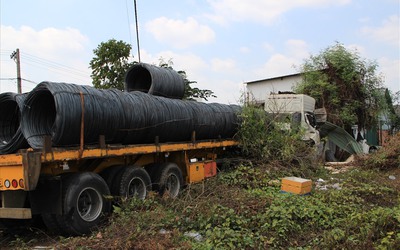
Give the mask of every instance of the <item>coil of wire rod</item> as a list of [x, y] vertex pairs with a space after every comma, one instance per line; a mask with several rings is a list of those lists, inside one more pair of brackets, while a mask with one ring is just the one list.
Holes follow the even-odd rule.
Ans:
[[172, 69], [159, 67], [153, 65], [142, 63], [133, 65], [126, 73], [125, 78], [125, 91], [129, 92], [134, 91], [139, 91], [147, 93], [158, 96], [161, 96], [174, 99], [182, 99], [185, 89], [185, 85], [183, 77], [178, 73]]
[[99, 90], [92, 87], [86, 86], [62, 83], [42, 82], [34, 89], [30, 93], [26, 98], [25, 103], [26, 108], [23, 110], [21, 124], [22, 131], [31, 147], [36, 148], [42, 148], [44, 136], [51, 136], [53, 145], [56, 146], [72, 146], [80, 143], [81, 129], [83, 124], [83, 134], [84, 142], [88, 144], [98, 143], [99, 135], [104, 135], [107, 142], [113, 142], [117, 129], [121, 127], [124, 122], [123, 116], [119, 110], [122, 110], [121, 103], [113, 91], [109, 91]]
[[193, 131], [196, 131], [196, 139], [212, 139], [233, 137], [237, 126], [237, 114], [239, 107], [235, 105], [213, 104], [198, 103], [193, 101], [185, 101], [156, 96], [137, 91], [131, 92], [123, 92], [115, 89], [107, 90], [99, 90], [92, 87], [61, 83], [42, 82], [26, 97], [25, 105], [30, 108], [23, 109], [21, 127], [24, 134], [32, 148], [43, 148], [43, 136], [49, 135], [52, 139], [53, 146], [79, 146], [81, 125], [84, 125], [84, 144], [97, 144], [100, 135], [104, 135], [107, 143], [133, 144], [138, 143], [150, 143], [155, 141], [157, 135], [160, 142], [170, 142], [189, 141]]
[[26, 94], [19, 94], [9, 92], [0, 94], [0, 154], [4, 154], [13, 153], [20, 149], [27, 148], [28, 144], [24, 137], [20, 127], [21, 112], [23, 108], [23, 104]]

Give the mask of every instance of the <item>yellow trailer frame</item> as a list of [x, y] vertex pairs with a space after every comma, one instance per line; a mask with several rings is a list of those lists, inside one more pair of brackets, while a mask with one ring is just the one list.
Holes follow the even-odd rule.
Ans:
[[52, 148], [49, 150], [36, 151], [29, 149], [16, 154], [0, 155], [0, 191], [19, 190], [30, 191], [35, 189], [40, 174], [43, 166], [55, 164], [59, 164], [60, 168], [69, 161], [81, 161], [87, 159], [93, 159], [123, 157], [127, 157], [137, 155], [146, 155], [151, 154], [176, 152], [181, 151], [185, 153], [189, 151], [229, 147], [238, 145], [237, 141], [229, 139], [227, 140], [217, 140], [199, 141], [179, 143], [164, 143], [116, 146], [114, 145], [108, 145], [104, 147], [87, 148], [82, 150], [78, 148]]
[[[193, 183], [204, 179], [204, 173], [198, 170], [203, 167], [202, 162], [192, 163], [191, 159], [196, 157], [201, 158], [206, 162], [211, 160], [215, 161], [216, 155], [216, 150], [238, 145], [238, 142], [232, 139], [197, 141], [174, 143], [163, 143], [128, 145], [105, 145], [100, 142], [100, 146], [72, 148], [57, 148], [45, 147], [39, 151], [31, 149], [22, 150], [17, 154], [0, 155], [0, 218], [28, 219], [43, 209], [47, 208], [46, 204], [57, 203], [57, 199], [49, 198], [50, 194], [41, 192], [39, 182], [40, 176], [52, 176], [56, 178], [61, 175], [69, 172], [90, 171], [98, 173], [107, 168], [119, 165], [131, 165], [135, 164], [140, 166], [165, 161], [173, 162], [180, 166], [187, 183]], [[33, 195], [37, 201], [35, 209], [25, 207], [24, 200]], [[53, 213], [58, 206], [54, 205]], [[41, 201], [47, 198], [47, 201]]]

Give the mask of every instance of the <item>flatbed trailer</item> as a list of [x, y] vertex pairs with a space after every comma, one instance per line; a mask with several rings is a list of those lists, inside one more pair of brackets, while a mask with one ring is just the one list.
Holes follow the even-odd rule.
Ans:
[[93, 228], [98, 226], [104, 216], [110, 213], [112, 201], [116, 197], [128, 198], [133, 197], [144, 199], [150, 190], [176, 197], [183, 186], [192, 183], [200, 182], [209, 177], [216, 175], [216, 158], [218, 153], [228, 147], [238, 146], [238, 142], [232, 139], [223, 139], [199, 141], [193, 140], [189, 142], [169, 143], [157, 143], [150, 144], [126, 145], [106, 145], [100, 136], [99, 145], [71, 148], [51, 148], [49, 138], [45, 138], [43, 150], [26, 149], [14, 154], [0, 155], [0, 222], [5, 221], [9, 222], [19, 219], [30, 219], [35, 216], [41, 216], [47, 227], [53, 231], [69, 235], [79, 235], [89, 233]]

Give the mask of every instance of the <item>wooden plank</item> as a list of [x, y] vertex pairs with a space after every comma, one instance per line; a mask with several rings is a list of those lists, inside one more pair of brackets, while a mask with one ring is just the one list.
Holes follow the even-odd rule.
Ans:
[[31, 209], [27, 208], [0, 208], [0, 218], [19, 219], [31, 219], [32, 217]]

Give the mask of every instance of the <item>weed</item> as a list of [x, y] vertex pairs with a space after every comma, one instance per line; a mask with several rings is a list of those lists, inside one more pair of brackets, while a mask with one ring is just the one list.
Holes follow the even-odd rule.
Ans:
[[365, 168], [370, 169], [377, 169], [384, 170], [396, 168], [400, 168], [400, 132], [391, 137], [387, 144], [376, 152], [364, 157], [359, 160], [359, 165]]
[[311, 166], [310, 162], [312, 158], [312, 152], [311, 147], [302, 141], [303, 132], [299, 129], [282, 130], [278, 123], [261, 108], [249, 105], [243, 107], [240, 116], [241, 122], [236, 137], [240, 142], [240, 146], [244, 154], [255, 162], [263, 162], [278, 161], [287, 165], [306, 165]]

